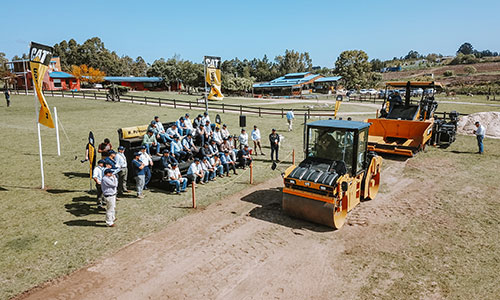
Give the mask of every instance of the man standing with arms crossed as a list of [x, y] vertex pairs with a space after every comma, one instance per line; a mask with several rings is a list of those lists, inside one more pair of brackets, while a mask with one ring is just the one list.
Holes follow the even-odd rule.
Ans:
[[477, 129], [473, 131], [476, 136], [479, 150], [477, 153], [479, 154], [483, 154], [484, 150], [483, 142], [485, 134], [485, 128], [483, 125], [482, 126], [478, 120], [477, 122], [476, 120], [475, 125]]
[[269, 136], [270, 145], [271, 147], [271, 159], [274, 163], [274, 153], [276, 153], [276, 162], [280, 162], [279, 159], [279, 153], [278, 155], [280, 138], [276, 131], [273, 127], [272, 132]]
[[144, 166], [144, 173], [145, 177], [144, 188], [145, 190], [149, 188], [147, 186], [151, 178], [151, 170], [153, 166], [153, 162], [151, 157], [146, 151], [146, 146], [142, 146], [141, 148], [140, 159]]
[[106, 225], [109, 227], [115, 227], [114, 221], [116, 220], [115, 214], [116, 198], [118, 182], [116, 176], [113, 175], [113, 171], [110, 169], [105, 169], [103, 177], [101, 187], [102, 185], [102, 190], [106, 204]]

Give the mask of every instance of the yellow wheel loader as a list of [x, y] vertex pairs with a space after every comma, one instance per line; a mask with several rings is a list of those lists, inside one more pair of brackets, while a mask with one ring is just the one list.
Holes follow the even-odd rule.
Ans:
[[284, 172], [284, 183], [282, 203], [283, 210], [289, 215], [338, 229], [342, 227], [345, 222], [348, 212], [363, 200], [374, 199], [379, 190], [382, 159], [375, 152], [368, 152], [368, 134], [370, 123], [353, 121], [337, 120], [320, 120], [305, 124], [304, 141], [305, 158], [298, 166], [292, 165]]

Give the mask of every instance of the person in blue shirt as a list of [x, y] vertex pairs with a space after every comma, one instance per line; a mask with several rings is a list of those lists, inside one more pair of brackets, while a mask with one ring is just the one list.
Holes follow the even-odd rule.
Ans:
[[190, 133], [188, 133], [182, 140], [181, 142], [183, 151], [184, 151], [188, 154], [187, 155], [186, 159], [189, 160], [193, 158], [197, 153], [198, 152], [198, 148], [194, 145], [194, 142], [192, 138], [192, 134]]
[[238, 153], [238, 157], [240, 165], [242, 166], [245, 171], [247, 165], [248, 167], [252, 162], [252, 157], [251, 157], [248, 145], [245, 145]]
[[182, 146], [178, 135], [176, 135], [175, 134], [174, 139], [171, 143], [171, 147], [170, 152], [173, 157], [174, 157], [179, 161], [184, 161], [187, 153], [186, 152], [182, 150]]
[[223, 155], [221, 155], [220, 160], [221, 158], [221, 163], [224, 167], [225, 172], [227, 177], [230, 177], [229, 171], [230, 167], [233, 171], [236, 176], [237, 174], [235, 166], [235, 163], [231, 158], [228, 150], [225, 150]]
[[291, 110], [286, 113], [286, 117], [288, 124], [288, 131], [292, 131], [293, 120], [295, 119], [294, 113], [292, 108]]
[[144, 188], [145, 182], [145, 174], [144, 165], [140, 159], [141, 155], [141, 152], [135, 152], [134, 154], [134, 158], [132, 161], [132, 165], [134, 170], [136, 183], [137, 195], [138, 198], [144, 198], [143, 193], [142, 193]]
[[170, 155], [170, 151], [168, 149], [164, 149], [166, 150], [163, 150], [163, 156], [161, 159], [162, 166], [164, 169], [165, 170], [171, 168], [172, 165], [174, 164], [178, 164], [178, 162], [176, 158]]

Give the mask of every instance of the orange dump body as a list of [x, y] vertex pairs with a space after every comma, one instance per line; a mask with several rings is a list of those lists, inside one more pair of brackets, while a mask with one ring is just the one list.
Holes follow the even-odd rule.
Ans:
[[432, 135], [432, 131], [434, 120], [431, 119], [423, 121], [401, 120], [379, 118], [375, 119], [369, 119], [365, 121], [372, 124], [369, 129], [368, 148], [371, 151], [408, 156], [413, 156], [413, 154], [424, 148], [425, 145]]

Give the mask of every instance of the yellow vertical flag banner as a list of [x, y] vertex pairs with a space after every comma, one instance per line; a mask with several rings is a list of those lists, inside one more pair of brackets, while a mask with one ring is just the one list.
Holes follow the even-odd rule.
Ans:
[[53, 119], [51, 113], [44, 96], [42, 90], [43, 80], [49, 65], [53, 53], [53, 49], [52, 47], [32, 42], [30, 49], [30, 68], [33, 80], [33, 84], [36, 92], [37, 97], [40, 103], [39, 119], [38, 120], [39, 123], [50, 128], [54, 128], [55, 127]]
[[206, 67], [205, 75], [206, 85], [210, 87], [210, 91], [207, 97], [210, 100], [222, 100], [224, 97], [221, 91], [221, 68], [220, 70], [221, 62], [221, 57], [205, 56], [205, 69]]
[[334, 113], [334, 118], [336, 118], [338, 110], [339, 110], [341, 104], [341, 100], [337, 100], [335, 104]]

